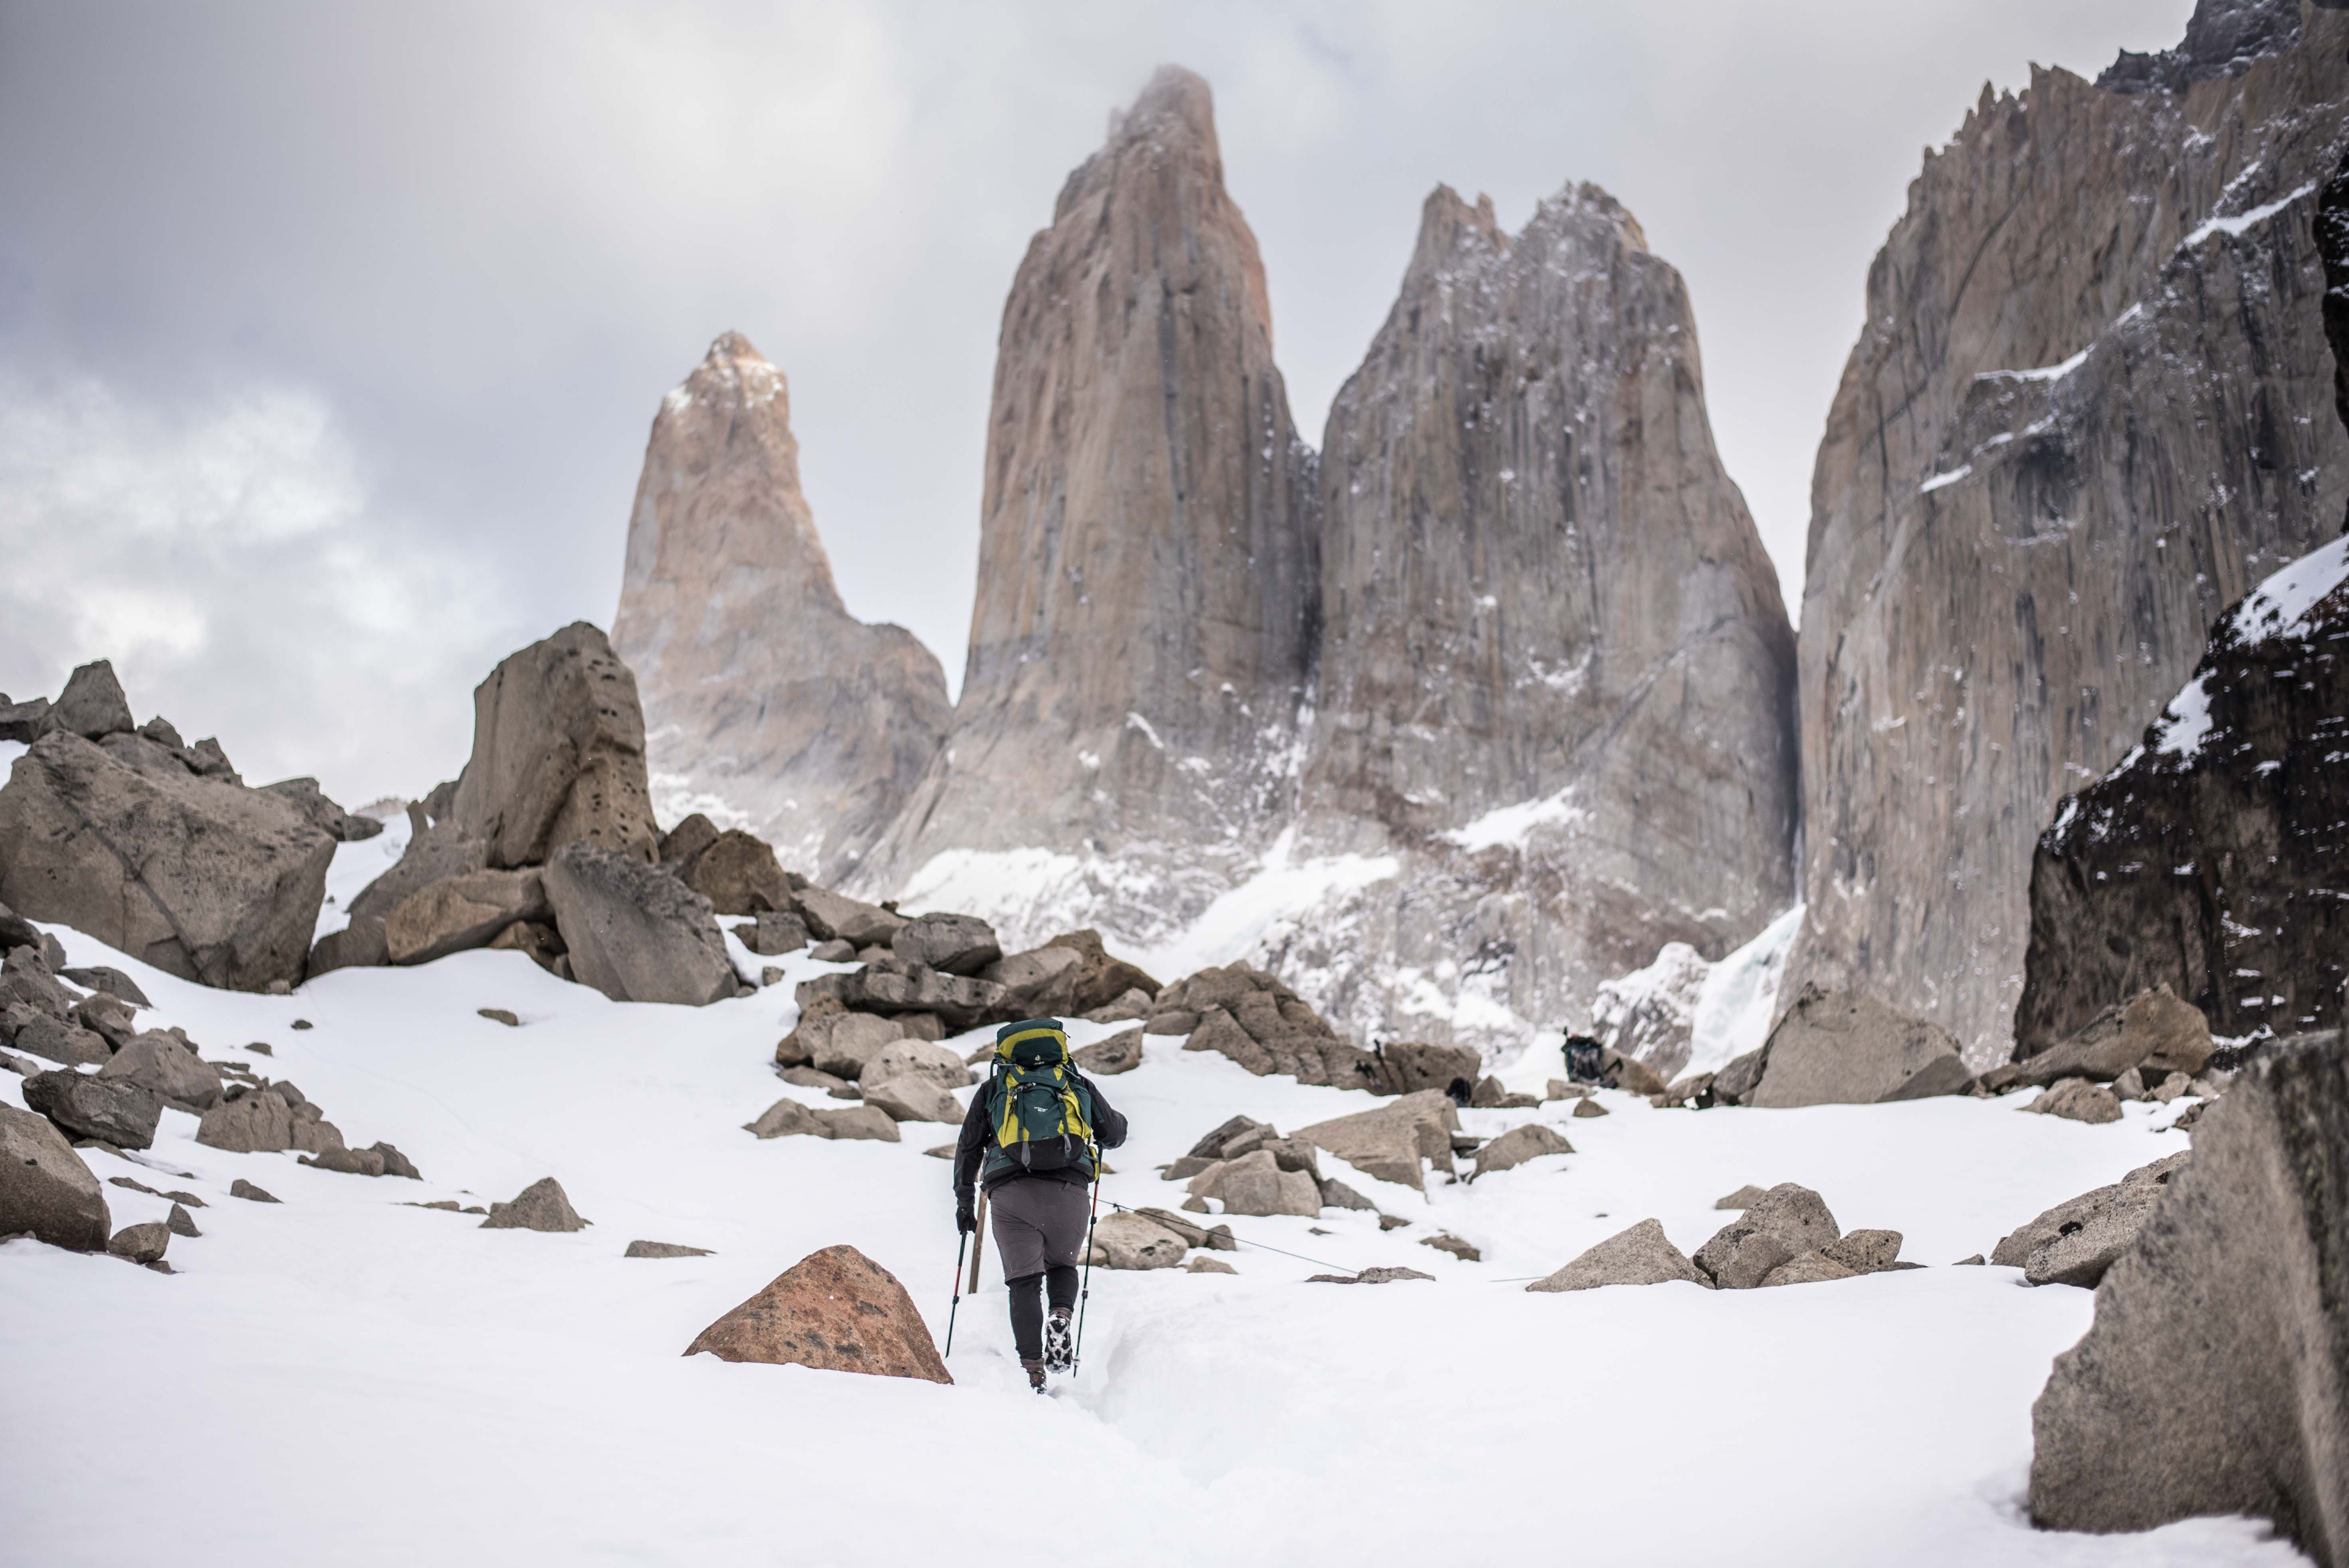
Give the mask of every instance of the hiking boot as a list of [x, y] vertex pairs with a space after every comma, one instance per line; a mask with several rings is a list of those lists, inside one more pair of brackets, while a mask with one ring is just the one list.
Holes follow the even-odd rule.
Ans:
[[1070, 1371], [1073, 1365], [1070, 1310], [1065, 1307], [1054, 1307], [1047, 1320], [1044, 1332], [1044, 1366], [1050, 1371], [1063, 1373]]
[[1046, 1391], [1046, 1365], [1042, 1360], [1022, 1358], [1021, 1365], [1027, 1373], [1032, 1389], [1040, 1395]]

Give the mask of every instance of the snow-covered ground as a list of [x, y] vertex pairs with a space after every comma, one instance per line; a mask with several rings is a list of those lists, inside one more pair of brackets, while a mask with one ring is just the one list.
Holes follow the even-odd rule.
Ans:
[[[942, 1126], [905, 1125], [901, 1144], [753, 1139], [740, 1127], [789, 1089], [769, 1068], [805, 958], [774, 989], [702, 1009], [613, 1004], [510, 953], [471, 952], [416, 970], [339, 970], [284, 998], [220, 993], [180, 982], [60, 930], [73, 961], [122, 966], [204, 1052], [295, 1083], [355, 1143], [395, 1142], [428, 1180], [367, 1180], [196, 1145], [194, 1118], [166, 1110], [158, 1146], [132, 1161], [86, 1150], [97, 1171], [199, 1192], [201, 1238], [172, 1241], [173, 1276], [20, 1240], [0, 1244], [0, 1553], [5, 1563], [1032, 1563], [1040, 1552], [1101, 1563], [1369, 1564], [1524, 1554], [1599, 1564], [2289, 1563], [2302, 1559], [2252, 1522], [2197, 1521], [2138, 1538], [2044, 1535], [2021, 1516], [2031, 1406], [2053, 1357], [2087, 1327], [2088, 1292], [2024, 1286], [2014, 1270], [1947, 1266], [2052, 1204], [2184, 1144], [2146, 1105], [2101, 1128], [2018, 1113], [2022, 1098], [1796, 1110], [1661, 1111], [1610, 1093], [1603, 1119], [1531, 1111], [1464, 1111], [1480, 1134], [1537, 1117], [1565, 1130], [1578, 1152], [1421, 1193], [1325, 1165], [1412, 1226], [1382, 1235], [1369, 1215], [1235, 1219], [1237, 1275], [1094, 1273], [1082, 1369], [1045, 1400], [1029, 1395], [1010, 1353], [997, 1267], [960, 1314], [947, 1386], [680, 1357], [696, 1332], [812, 1250], [845, 1241], [897, 1274], [944, 1339], [955, 1244]], [[1924, 1270], [1745, 1294], [1677, 1285], [1529, 1295], [1524, 1283], [1649, 1214], [1692, 1252], [1727, 1218], [1712, 1202], [1747, 1181], [1816, 1186], [1845, 1227], [1898, 1228]], [[1376, 1102], [1361, 1094], [1251, 1078], [1226, 1059], [1152, 1037], [1143, 1068], [1103, 1084], [1135, 1129], [1103, 1196], [1133, 1206], [1180, 1202], [1153, 1171], [1235, 1111], [1295, 1127]], [[594, 1226], [574, 1235], [480, 1230], [478, 1220], [403, 1203], [503, 1199], [552, 1174]], [[1407, 1264], [1436, 1281], [1358, 1287], [1303, 1283], [1318, 1266], [1266, 1246], [1345, 1268]], [[107, 1186], [117, 1226], [164, 1216], [164, 1201]], [[625, 1261], [636, 1237], [715, 1248], [707, 1258]], [[1418, 1244], [1442, 1228], [1483, 1248], [1475, 1264]], [[1537, 1087], [1555, 1064], [1537, 1055], [1502, 1075]], [[284, 1200], [267, 1206], [228, 1197], [241, 1176]], [[477, 1016], [484, 1006], [519, 1013], [519, 1029]]]

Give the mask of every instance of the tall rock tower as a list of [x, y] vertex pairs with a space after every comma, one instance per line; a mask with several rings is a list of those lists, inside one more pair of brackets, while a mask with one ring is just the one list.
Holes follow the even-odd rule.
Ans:
[[1022, 895], [1144, 939], [1174, 928], [1261, 848], [1293, 799], [1297, 729], [1314, 647], [1313, 462], [1294, 431], [1274, 353], [1265, 279], [1254, 236], [1225, 188], [1208, 85], [1190, 72], [1165, 67], [1111, 127], [1105, 145], [1071, 175], [1019, 268], [1002, 318], [987, 448], [978, 577], [964, 686], [950, 737], [859, 886], [979, 909], [1022, 931]]
[[1303, 778], [1302, 850], [1313, 855], [1395, 856], [1399, 875], [1363, 887], [1321, 920], [1299, 923], [1278, 958], [1362, 1031], [1521, 1042], [1530, 1026], [1578, 1022], [1597, 982], [1649, 964], [1664, 941], [1684, 941], [1717, 959], [1793, 903], [1797, 779], [1794, 730], [1794, 642], [1773, 567], [1712, 441], [1689, 295], [1677, 271], [1650, 253], [1636, 220], [1604, 191], [1584, 184], [1545, 201], [1516, 239], [1446, 187], [1431, 194], [1396, 304], [1330, 411], [1321, 458], [1321, 645], [1314, 727]]
[[2033, 847], [2061, 797], [2107, 772], [2189, 675], [2219, 609], [2341, 527], [2349, 450], [2329, 408], [2334, 375], [2321, 322], [2323, 267], [2310, 231], [2319, 188], [2339, 156], [2349, 92], [2349, 15], [2284, 0], [2203, 0], [2178, 50], [2124, 57], [2096, 82], [2039, 69], [2022, 96], [1983, 97], [1948, 148], [1931, 154], [1868, 278], [1867, 324], [1847, 364], [1817, 459], [1800, 642], [1807, 912], [1783, 995], [1809, 980], [1860, 985], [1951, 1027], [1978, 1066], [2005, 1057], [2023, 978]]
[[784, 861], [827, 882], [851, 874], [924, 774], [950, 716], [938, 660], [902, 627], [857, 622], [843, 607], [800, 483], [785, 377], [737, 333], [720, 336], [684, 384], [667, 395], [655, 419], [631, 518], [613, 646], [635, 672], [645, 711], [653, 793], [668, 820], [697, 809], [750, 828], [774, 844]]

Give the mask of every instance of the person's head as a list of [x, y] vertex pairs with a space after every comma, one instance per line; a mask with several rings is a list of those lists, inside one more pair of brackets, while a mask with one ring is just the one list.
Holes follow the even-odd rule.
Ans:
[[1066, 1035], [1058, 1018], [1046, 1017], [1024, 1020], [1002, 1026], [999, 1030], [994, 1056], [1001, 1063], [1030, 1068], [1063, 1065], [1070, 1058]]

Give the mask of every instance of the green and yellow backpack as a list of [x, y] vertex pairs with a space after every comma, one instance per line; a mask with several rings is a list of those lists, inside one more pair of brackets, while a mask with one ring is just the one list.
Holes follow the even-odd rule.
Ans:
[[1056, 1018], [1039, 1018], [1006, 1025], [999, 1032], [987, 1092], [993, 1137], [987, 1149], [981, 1180], [1015, 1168], [1026, 1172], [1046, 1172], [1075, 1168], [1090, 1181], [1095, 1171], [1091, 1096], [1071, 1068], [1067, 1037]]

